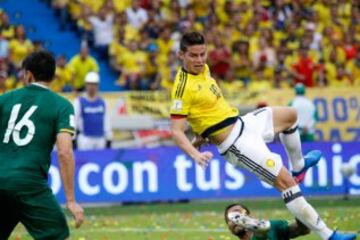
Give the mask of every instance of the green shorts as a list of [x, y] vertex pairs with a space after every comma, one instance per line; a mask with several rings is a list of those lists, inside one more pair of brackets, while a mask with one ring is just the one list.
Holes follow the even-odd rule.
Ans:
[[37, 240], [63, 240], [69, 237], [69, 229], [67, 225], [65, 216], [60, 206], [57, 202], [49, 187], [37, 189], [38, 190], [16, 191], [0, 190], [0, 240], [7, 240], [16, 225], [20, 222], [22, 223], [33, 238]]

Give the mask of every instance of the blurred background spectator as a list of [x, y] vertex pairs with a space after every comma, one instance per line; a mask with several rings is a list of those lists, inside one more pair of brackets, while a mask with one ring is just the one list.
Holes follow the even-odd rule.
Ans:
[[55, 15], [59, 17], [60, 21], [60, 28], [61, 30], [65, 30], [68, 28], [69, 14], [68, 10], [67, 9], [69, 2], [69, 0], [53, 0], [52, 2], [52, 6], [55, 12]]
[[306, 92], [304, 84], [300, 83], [297, 83], [294, 88], [295, 94], [295, 98], [290, 102], [290, 106], [295, 108], [297, 112], [298, 120], [298, 125], [300, 133], [301, 140], [304, 142], [310, 142], [315, 140], [315, 127], [317, 120], [317, 115], [316, 108], [313, 102], [308, 98], [305, 95]]
[[72, 90], [72, 73], [70, 69], [71, 66], [67, 65], [67, 61], [65, 56], [64, 55], [60, 55], [56, 60], [56, 68], [55, 77], [50, 86], [53, 91], [60, 92], [67, 92]]
[[97, 15], [92, 12], [85, 18], [91, 25], [93, 30], [94, 42], [94, 47], [98, 54], [101, 59], [107, 59], [108, 57], [108, 49], [113, 39], [113, 26], [114, 16], [110, 8], [110, 10], [104, 6], [99, 11], [98, 15]]
[[146, 23], [148, 19], [148, 15], [146, 10], [140, 6], [141, 2], [140, 0], [134, 0], [132, 1], [131, 2], [131, 6], [127, 7], [125, 12], [126, 12], [127, 19], [130, 25], [136, 29], [140, 29]]
[[20, 69], [22, 62], [23, 59], [34, 50], [34, 47], [31, 41], [26, 38], [25, 28], [21, 25], [19, 25], [15, 27], [15, 33], [14, 38], [10, 41], [9, 46], [9, 56], [13, 64], [14, 64], [17, 69]]
[[360, 50], [358, 51], [357, 52], [355, 58], [350, 60], [347, 64], [347, 73], [350, 75], [352, 84], [353, 84], [356, 86], [360, 86]]
[[3, 94], [6, 90], [6, 81], [8, 76], [6, 71], [0, 71], [0, 94]]
[[308, 48], [304, 47], [300, 47], [299, 51], [299, 55], [298, 59], [294, 63], [292, 67], [293, 67], [293, 74], [295, 78], [295, 84], [300, 83], [304, 84], [307, 87], [313, 87], [317, 84], [316, 83], [314, 79], [314, 76], [316, 68], [314, 59], [310, 56], [309, 55], [308, 50], [309, 52]]
[[[169, 74], [163, 71], [169, 63], [173, 65], [168, 67], [173, 70], [178, 64], [173, 59], [177, 51], [179, 39], [182, 33], [189, 30], [203, 31], [206, 36], [209, 47], [209, 65], [216, 80], [229, 82], [229, 77], [244, 83], [237, 85], [238, 89], [288, 88], [297, 83], [302, 83], [307, 87], [344, 85], [348, 86], [359, 85], [358, 57], [360, 34], [360, 17], [359, 2], [355, 0], [320, 0], [303, 2], [284, 0], [234, 0], [208, 0], [204, 1], [184, 0], [156, 0], [152, 1], [142, 0], [101, 0], [97, 1], [53, 0], [51, 5], [59, 18], [61, 30], [70, 29], [76, 31], [90, 49], [81, 51], [84, 60], [79, 64], [79, 56], [72, 57], [68, 64], [72, 72], [72, 88], [78, 90], [84, 87], [83, 78], [88, 71], [100, 71], [95, 59], [107, 62], [119, 80], [115, 82], [125, 90], [140, 90], [171, 89], [171, 83], [168, 79]], [[7, 58], [10, 65], [8, 75], [14, 76], [17, 82], [17, 72], [24, 55], [44, 45], [31, 42], [26, 36], [26, 31], [22, 25], [12, 25], [7, 14], [1, 10], [0, 17], [0, 58]], [[96, 53], [93, 58], [88, 55], [92, 49]], [[75, 70], [77, 63], [81, 68], [80, 74]], [[56, 88], [58, 92], [69, 88]]]
[[85, 87], [85, 78], [86, 74], [93, 71], [93, 72], [97, 72], [99, 71], [99, 67], [97, 62], [96, 59], [89, 55], [89, 50], [85, 43], [81, 48], [79, 54], [75, 55], [69, 62], [68, 66], [71, 72], [72, 76], [72, 82], [73, 88], [77, 91], [83, 91]]
[[4, 59], [8, 57], [9, 55], [9, 42], [5, 37], [3, 33], [4, 32], [0, 32], [0, 59]]

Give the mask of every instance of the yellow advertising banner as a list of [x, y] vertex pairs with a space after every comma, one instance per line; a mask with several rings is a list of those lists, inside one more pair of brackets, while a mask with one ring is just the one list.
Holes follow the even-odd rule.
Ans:
[[[306, 89], [306, 96], [313, 100], [318, 112], [319, 120], [317, 126], [317, 139], [325, 141], [360, 141], [360, 89], [354, 88], [339, 89], [323, 88]], [[150, 115], [157, 118], [169, 118], [170, 97], [168, 92], [158, 91], [148, 91], [138, 92], [134, 92], [111, 93], [103, 94], [108, 104], [115, 114], [131, 114]], [[272, 90], [253, 92], [244, 90], [228, 92], [224, 92], [225, 98], [234, 106], [240, 108], [254, 108], [259, 103], [265, 103], [268, 105], [286, 106], [295, 96], [293, 89], [279, 90], [270, 89]]]
[[[325, 141], [360, 141], [360, 89], [356, 88], [346, 88], [342, 89], [330, 88], [315, 88], [306, 90], [306, 96], [313, 100], [318, 113], [318, 122], [316, 126], [317, 130], [317, 139]], [[257, 92], [252, 92], [241, 95], [237, 98], [235, 94], [230, 94], [225, 97], [235, 106], [240, 107], [246, 105], [256, 105], [260, 103], [265, 103], [271, 106], [281, 106], [288, 105], [291, 100], [295, 97], [294, 91], [291, 88], [286, 90], [272, 90]]]
[[169, 93], [164, 91], [152, 91], [154, 92], [146, 91], [136, 91], [132, 92], [128, 92], [122, 95], [125, 100], [126, 108], [128, 114], [148, 114], [152, 116], [161, 118], [165, 118], [169, 117], [170, 97]]

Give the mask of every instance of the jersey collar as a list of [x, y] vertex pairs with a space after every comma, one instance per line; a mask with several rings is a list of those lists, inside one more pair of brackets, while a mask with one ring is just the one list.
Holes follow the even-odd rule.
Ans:
[[189, 72], [183, 67], [181, 67], [181, 70], [186, 73], [194, 76], [198, 76], [202, 73], [196, 74], [194, 74]]
[[40, 88], [49, 90], [49, 87], [43, 84], [38, 83], [34, 82], [35, 83], [32, 83], [28, 86], [32, 87], [31, 86]]

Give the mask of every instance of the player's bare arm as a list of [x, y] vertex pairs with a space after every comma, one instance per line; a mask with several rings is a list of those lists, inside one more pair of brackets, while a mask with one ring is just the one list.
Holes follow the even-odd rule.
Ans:
[[310, 229], [297, 219], [296, 220], [296, 221], [290, 224], [289, 225], [289, 238], [294, 239], [292, 238], [297, 238], [297, 237], [306, 235], [310, 233]]
[[201, 166], [206, 167], [213, 156], [212, 152], [207, 151], [203, 152], [198, 151], [192, 144], [186, 136], [184, 132], [185, 130], [186, 118], [184, 117], [185, 118], [173, 119], [171, 121], [171, 129], [173, 138], [178, 146]]
[[76, 203], [74, 192], [74, 172], [75, 164], [73, 155], [72, 144], [72, 136], [66, 132], [62, 132], [57, 135], [56, 147], [57, 146], [60, 169], [62, 182], [63, 182], [66, 199], [66, 206], [73, 216], [75, 220], [75, 224], [76, 228], [80, 227], [84, 219], [84, 213], [82, 207]]
[[192, 145], [197, 149], [199, 150], [202, 145], [209, 143], [208, 139], [205, 139], [201, 136], [197, 134], [196, 134], [192, 140], [191, 141]]

